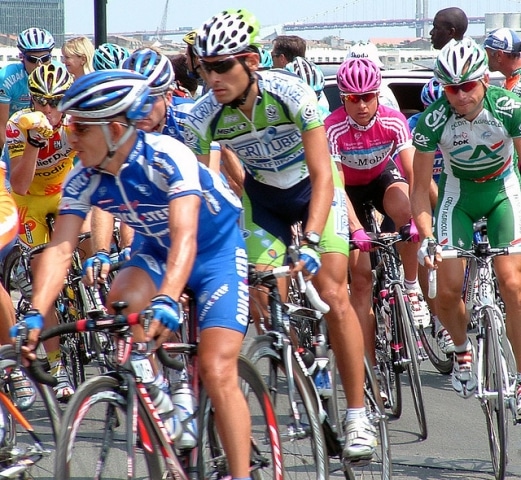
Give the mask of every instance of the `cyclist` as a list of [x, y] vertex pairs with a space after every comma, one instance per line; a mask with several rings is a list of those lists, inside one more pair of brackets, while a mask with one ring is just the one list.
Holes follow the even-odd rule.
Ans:
[[330, 113], [329, 104], [326, 95], [324, 95], [325, 78], [323, 73], [319, 66], [308, 60], [302, 57], [295, 57], [294, 60], [286, 65], [285, 69], [297, 75], [309, 85], [316, 93], [319, 104], [319, 112], [324, 120]]
[[[454, 344], [450, 335], [446, 329], [441, 323], [436, 313], [435, 299], [426, 298], [432, 316], [434, 321], [434, 327], [438, 345], [441, 351], [446, 354], [452, 354], [454, 351]], [[443, 167], [443, 156], [440, 150], [436, 149], [432, 175], [433, 179], [430, 184], [430, 201], [433, 212], [438, 198], [438, 190], [437, 186]], [[436, 78], [433, 78], [422, 87], [421, 96], [421, 100], [425, 109], [431, 104], [443, 95], [443, 88]], [[428, 287], [428, 271], [421, 266], [419, 278], [423, 290]], [[414, 133], [414, 129], [423, 112], [420, 112], [408, 118], [408, 123], [412, 133]]]
[[[7, 140], [3, 155], [10, 163], [10, 181], [20, 218], [19, 229], [19, 239], [22, 247], [27, 249], [49, 241], [49, 229], [46, 217], [50, 214], [57, 214], [61, 193], [61, 186], [67, 174], [72, 168], [75, 154], [69, 139], [69, 129], [65, 116], [57, 110], [57, 104], [71, 85], [74, 79], [65, 66], [52, 64], [38, 66], [30, 75], [28, 82], [33, 107], [17, 111], [9, 120], [7, 126]], [[58, 385], [54, 388], [58, 400], [67, 400], [73, 392], [60, 358], [59, 339], [52, 339], [46, 346], [52, 374], [58, 379]], [[20, 286], [24, 295], [31, 297], [30, 285], [23, 281]], [[57, 321], [53, 313], [46, 317], [46, 325], [50, 326]], [[35, 258], [31, 266], [36, 271], [39, 266], [39, 259]]]
[[[380, 70], [384, 70], [385, 66], [381, 60], [376, 45], [371, 42], [357, 42], [351, 46], [347, 55], [346, 54], [346, 59], [351, 58], [365, 58], [375, 63]], [[399, 111], [400, 109], [399, 104], [392, 90], [389, 86], [381, 84], [379, 90], [379, 104], [392, 108]]]
[[3, 146], [6, 140], [5, 135], [5, 127], [10, 116], [23, 108], [29, 107], [30, 103], [30, 97], [27, 84], [28, 76], [38, 65], [51, 63], [52, 57], [51, 53], [55, 45], [54, 37], [46, 30], [40, 28], [32, 27], [23, 31], [18, 35], [17, 42], [17, 46], [20, 52], [21, 63], [11, 63], [0, 70], [0, 146]]
[[94, 47], [90, 39], [84, 36], [78, 36], [65, 41], [62, 47], [62, 60], [68, 70], [76, 79], [90, 72], [94, 71], [93, 65]]
[[136, 129], [136, 122], [146, 117], [152, 104], [146, 76], [126, 70], [92, 72], [76, 81], [62, 100], [60, 110], [71, 114], [72, 142], [81, 160], [64, 185], [64, 193], [52, 241], [42, 255], [45, 273], [34, 278], [33, 309], [25, 318], [36, 330], [30, 330], [31, 342], [42, 325], [42, 317], [52, 309], [52, 300], [62, 287], [61, 276], [65, 273], [83, 220], [93, 204], [119, 216], [145, 238], [111, 284], [109, 300], [127, 301], [129, 312], [141, 311], [147, 307], [154, 311], [154, 319], [149, 331], [149, 339], [156, 338], [160, 344], [179, 324], [179, 299], [186, 285], [193, 290], [198, 303], [200, 333], [199, 356], [201, 377], [215, 408], [216, 420], [234, 478], [248, 478], [250, 449], [248, 408], [238, 384], [237, 362], [248, 321], [247, 308], [247, 261], [244, 243], [238, 224], [241, 204], [218, 176], [200, 164], [187, 147], [167, 135], [147, 134]]
[[[184, 120], [194, 101], [188, 98], [173, 97], [172, 91], [174, 79], [173, 68], [167, 56], [147, 47], [135, 51], [124, 63], [124, 68], [142, 74], [147, 78], [151, 96], [154, 101], [151, 109], [145, 117], [136, 122], [136, 127], [148, 133], [158, 132], [172, 137], [180, 141], [185, 141], [182, 133]], [[96, 258], [101, 261], [100, 280], [102, 281], [107, 277], [110, 266], [109, 254], [113, 230], [113, 216], [100, 209], [93, 209], [93, 228], [92, 237], [96, 253]], [[87, 276], [86, 280], [90, 285], [93, 281], [91, 270], [94, 257], [84, 262], [84, 269]], [[132, 244], [133, 234], [129, 230], [128, 226], [124, 226], [122, 239], [127, 247]]]
[[[461, 41], [449, 43], [441, 50], [434, 66], [434, 74], [444, 89], [444, 95], [427, 109], [415, 128], [414, 186], [412, 196], [413, 212], [423, 244], [417, 258], [429, 268], [433, 267], [426, 250], [429, 239], [435, 239], [441, 245], [456, 245], [462, 248], [471, 248], [474, 222], [487, 216], [489, 238], [492, 246], [508, 246], [510, 242], [521, 237], [521, 187], [514, 155], [521, 152], [521, 102], [516, 95], [499, 87], [488, 85], [487, 53], [469, 37]], [[440, 320], [450, 333], [455, 345], [455, 359], [451, 385], [460, 396], [469, 397], [476, 388], [477, 380], [474, 372], [472, 344], [467, 336], [467, 317], [461, 296], [464, 269], [462, 260], [446, 260], [438, 263], [438, 292], [437, 309]], [[502, 298], [505, 304], [507, 329], [519, 371], [521, 364], [521, 325], [518, 321], [521, 315], [521, 258], [517, 256], [495, 258], [494, 265]], [[443, 153], [444, 167], [439, 184], [439, 195], [435, 213], [435, 227], [433, 231], [432, 214], [428, 191], [434, 157], [437, 147]], [[518, 411], [521, 406], [518, 388]]]
[[130, 52], [124, 47], [110, 43], [105, 43], [100, 45], [95, 49], [93, 59], [93, 67], [95, 71], [102, 70], [115, 69], [122, 68], [123, 62], [130, 56]]
[[[411, 215], [408, 179], [412, 179], [412, 166], [413, 150], [411, 137], [405, 117], [401, 113], [378, 103], [381, 74], [376, 64], [369, 59], [352, 57], [344, 61], [337, 72], [337, 81], [343, 105], [333, 112], [325, 121], [327, 134], [333, 157], [340, 165], [346, 191], [354, 209], [349, 216], [352, 224], [361, 223], [362, 228], [353, 231], [352, 237], [359, 250], [352, 252], [350, 259], [351, 281], [351, 296], [361, 322], [367, 351], [374, 357], [375, 319], [371, 308], [372, 300], [372, 280], [370, 259], [367, 253], [371, 246], [365, 230], [369, 229], [364, 210], [364, 204], [371, 201], [377, 210], [391, 218], [396, 227], [408, 229], [413, 237], [415, 228]], [[417, 278], [417, 243], [407, 242], [401, 248], [405, 280], [404, 285], [417, 323], [430, 322], [430, 317]], [[407, 178], [402, 177], [392, 157], [396, 153], [399, 157]]]
[[293, 61], [297, 57], [305, 57], [306, 51], [306, 40], [296, 35], [278, 35], [273, 41], [273, 48], [271, 54], [273, 61], [273, 68], [285, 68], [287, 64]]
[[499, 28], [489, 33], [484, 42], [484, 46], [488, 56], [489, 69], [492, 71], [498, 71], [505, 76], [505, 80], [502, 86], [508, 90], [512, 91], [521, 97], [521, 39], [515, 31], [507, 28]]
[[344, 452], [346, 460], [371, 459], [376, 445], [375, 430], [366, 418], [363, 394], [364, 371], [363, 362], [364, 348], [360, 325], [350, 302], [346, 286], [347, 278], [348, 237], [345, 198], [329, 154], [323, 123], [318, 114], [316, 93], [296, 76], [277, 69], [258, 72], [259, 62], [258, 43], [259, 23], [250, 12], [242, 9], [221, 12], [210, 19], [198, 30], [194, 47], [206, 76], [209, 92], [197, 101], [188, 116], [185, 131], [186, 142], [196, 153], [202, 163], [207, 163], [212, 140], [218, 141], [237, 155], [245, 169], [243, 205], [245, 209], [245, 232], [249, 258], [261, 270], [281, 265], [285, 258], [286, 248], [292, 241], [292, 224], [303, 221], [304, 236], [300, 245], [300, 260], [295, 268], [312, 275], [321, 296], [331, 307], [330, 313], [326, 316], [332, 342], [349, 405]]

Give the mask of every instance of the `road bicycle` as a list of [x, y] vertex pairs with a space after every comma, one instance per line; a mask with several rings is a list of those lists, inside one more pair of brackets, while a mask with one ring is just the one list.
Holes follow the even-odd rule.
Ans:
[[[71, 263], [66, 275], [63, 288], [55, 302], [55, 313], [58, 323], [66, 323], [75, 321], [90, 315], [103, 315], [106, 311], [104, 303], [110, 287], [109, 281], [91, 286], [87, 286], [81, 281], [82, 275], [82, 259], [84, 255], [82, 248], [84, 242], [90, 240], [90, 231], [78, 235], [78, 245], [72, 254]], [[85, 367], [90, 364], [95, 364], [101, 373], [108, 368], [105, 360], [113, 348], [107, 336], [101, 332], [92, 332], [61, 335], [60, 340], [61, 359], [70, 382], [75, 388], [85, 380], [86, 376]], [[3, 267], [3, 277], [4, 285], [13, 300], [17, 320], [22, 319], [24, 314], [31, 308], [32, 285], [32, 275], [31, 262], [38, 255], [42, 253], [47, 244], [39, 245], [29, 249], [24, 249], [18, 242], [6, 257]], [[53, 230], [54, 219], [49, 215], [48, 220], [49, 230]], [[111, 272], [116, 272], [120, 264], [111, 265]]]
[[428, 434], [427, 422], [420, 375], [420, 362], [428, 358], [425, 348], [429, 348], [428, 343], [422, 341], [426, 336], [423, 326], [415, 324], [408, 296], [405, 292], [403, 281], [402, 266], [396, 243], [408, 240], [399, 233], [381, 233], [375, 210], [371, 204], [365, 205], [368, 222], [375, 237], [371, 244], [375, 247], [370, 253], [373, 278], [373, 309], [376, 320], [376, 362], [379, 372], [379, 382], [387, 401], [386, 405], [397, 419], [401, 416], [403, 407], [401, 374], [407, 373], [411, 390], [416, 416], [418, 421], [420, 438], [426, 439]]
[[[505, 478], [508, 459], [507, 443], [509, 423], [515, 424], [519, 423], [516, 401], [516, 364], [506, 330], [503, 305], [498, 292], [493, 265], [493, 260], [496, 256], [521, 254], [521, 246], [515, 246], [494, 248], [489, 245], [485, 222], [477, 222], [474, 226], [476, 234], [471, 249], [466, 250], [452, 246], [443, 248], [441, 255], [443, 259], [467, 259], [464, 292], [464, 299], [471, 318], [471, 323], [475, 325], [477, 354], [476, 359], [477, 385], [475, 397], [479, 400], [486, 419], [490, 452], [495, 478], [501, 480]], [[436, 294], [436, 276], [434, 272], [430, 281], [432, 293]], [[432, 241], [430, 248], [433, 258], [436, 245]]]
[[[373, 462], [355, 465], [341, 462], [343, 443], [344, 419], [343, 412], [347, 406], [336, 366], [335, 358], [328, 341], [322, 311], [302, 305], [302, 299], [307, 293], [322, 310], [323, 306], [309, 284], [305, 292], [301, 286], [299, 292], [292, 291], [290, 298], [301, 297], [294, 303], [283, 303], [278, 288], [277, 279], [289, 275], [289, 267], [278, 267], [268, 271], [258, 271], [250, 264], [249, 277], [250, 287], [267, 291], [269, 310], [269, 316], [261, 325], [265, 334], [254, 337], [245, 352], [263, 376], [270, 392], [277, 412], [282, 443], [285, 478], [292, 479], [310, 478], [326, 480], [333, 471], [342, 471], [346, 479], [354, 479], [359, 475], [363, 478], [391, 478], [391, 461], [387, 422], [373, 370], [366, 362], [366, 382], [364, 388], [368, 418], [372, 421], [378, 433], [378, 448]], [[319, 362], [326, 361], [320, 367], [330, 370], [332, 387], [331, 395], [321, 396], [306, 365], [305, 356], [310, 352]], [[313, 348], [319, 344], [327, 353], [319, 353]]]
[[41, 478], [45, 472], [50, 480], [54, 476], [49, 465], [50, 457], [54, 450], [56, 439], [59, 433], [61, 412], [59, 408], [52, 388], [48, 385], [39, 383], [31, 374], [31, 370], [26, 371], [26, 375], [32, 378], [37, 394], [37, 398], [34, 405], [30, 410], [23, 412], [16, 407], [9, 392], [10, 386], [10, 376], [14, 369], [20, 368], [20, 357], [12, 345], [5, 345], [0, 348], [0, 479], [30, 479], [38, 471], [37, 477]]
[[[113, 336], [116, 347], [113, 358], [113, 370], [92, 377], [80, 385], [68, 405], [61, 423], [61, 433], [57, 441], [55, 468], [61, 480], [77, 478], [110, 479], [205, 479], [221, 478], [228, 474], [227, 463], [215, 426], [211, 402], [202, 387], [199, 392], [198, 439], [196, 447], [187, 451], [179, 451], [170, 436], [142, 378], [141, 361], [133, 354], [148, 355], [154, 350], [151, 344], [133, 341], [129, 326], [140, 323], [140, 316], [136, 314], [124, 315], [125, 303], [117, 302], [112, 305], [116, 313], [60, 325], [43, 331], [41, 337], [42, 341], [54, 336], [89, 331], [100, 331]], [[243, 357], [239, 357], [240, 385], [249, 405], [252, 422], [251, 451], [251, 476], [255, 479], [282, 479], [282, 463], [276, 418], [267, 389], [252, 364]], [[197, 343], [167, 345], [156, 351], [157, 358], [169, 368], [180, 370], [184, 366], [176, 357], [181, 354], [196, 359]], [[48, 374], [39, 372], [44, 379]], [[166, 349], [175, 357], [170, 357]]]

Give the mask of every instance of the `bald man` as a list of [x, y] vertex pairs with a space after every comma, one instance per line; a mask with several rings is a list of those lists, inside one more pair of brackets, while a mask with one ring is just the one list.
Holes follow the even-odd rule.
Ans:
[[433, 27], [430, 32], [431, 40], [434, 49], [440, 50], [452, 39], [458, 40], [462, 39], [468, 27], [468, 19], [464, 11], [457, 7], [450, 7], [438, 11], [435, 16], [433, 22]]

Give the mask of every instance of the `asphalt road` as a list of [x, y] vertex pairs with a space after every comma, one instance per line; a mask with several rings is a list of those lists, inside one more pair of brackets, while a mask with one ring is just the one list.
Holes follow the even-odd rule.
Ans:
[[[403, 384], [404, 409], [401, 419], [389, 419], [393, 465], [393, 478], [399, 480], [467, 479], [480, 480], [494, 480], [489, 454], [485, 420], [478, 401], [473, 397], [466, 400], [459, 398], [453, 391], [450, 385], [450, 377], [437, 373], [428, 362], [422, 362], [421, 368], [429, 434], [425, 441], [419, 440], [417, 423], [408, 386]], [[507, 479], [521, 479], [521, 425], [515, 426], [509, 425], [509, 462]], [[59, 478], [59, 472], [54, 476], [52, 464], [54, 456], [52, 453], [49, 458], [42, 460], [32, 472], [34, 478], [50, 480]], [[37, 402], [28, 416], [35, 418], [34, 425], [37, 431], [43, 432], [43, 441], [50, 441], [49, 427], [37, 419], [43, 415], [41, 403]], [[340, 472], [333, 472], [329, 478], [344, 478]]]

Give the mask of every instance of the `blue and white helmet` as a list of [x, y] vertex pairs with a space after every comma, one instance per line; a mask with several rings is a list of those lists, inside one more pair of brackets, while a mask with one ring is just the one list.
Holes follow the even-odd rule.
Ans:
[[314, 63], [302, 57], [296, 56], [293, 61], [287, 64], [285, 68], [291, 72], [294, 73], [305, 81], [317, 94], [318, 97], [323, 90], [325, 85], [325, 79], [322, 70]]
[[152, 95], [160, 95], [166, 92], [171, 86], [174, 80], [174, 71], [171, 63], [168, 57], [149, 48], [143, 48], [132, 53], [123, 63], [123, 68], [132, 70], [143, 75], [148, 78], [148, 84]]
[[148, 85], [148, 78], [138, 73], [123, 69], [114, 69], [92, 72], [77, 79], [65, 94], [58, 107], [59, 111], [73, 115], [87, 118], [104, 119], [124, 114], [128, 120], [135, 121], [146, 118], [152, 107], [154, 100], [150, 95], [150, 89]]
[[95, 70], [121, 69], [123, 65], [123, 62], [130, 56], [130, 52], [124, 47], [110, 43], [105, 43], [98, 46], [95, 50], [93, 58], [93, 66]]
[[55, 41], [51, 33], [44, 29], [33, 27], [23, 31], [18, 35], [17, 46], [22, 53], [33, 51], [47, 50], [50, 51], [55, 47]]

